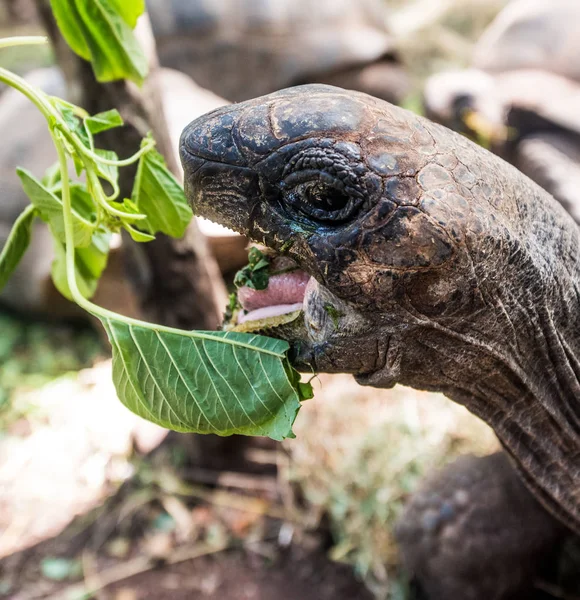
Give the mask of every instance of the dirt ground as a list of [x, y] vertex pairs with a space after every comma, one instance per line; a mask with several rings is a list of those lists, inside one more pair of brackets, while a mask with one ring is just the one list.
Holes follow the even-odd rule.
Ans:
[[246, 552], [237, 551], [224, 553], [215, 557], [201, 558], [134, 577], [112, 587], [110, 592], [103, 596], [103, 600], [118, 600], [122, 592], [127, 600], [271, 600], [372, 600], [372, 595], [354, 576], [351, 569], [346, 565], [331, 562], [322, 553], [310, 554], [298, 548], [272, 559]]
[[[349, 566], [332, 562], [319, 550], [313, 552], [302, 547], [295, 546], [283, 551], [276, 550], [274, 545], [262, 545], [259, 549], [260, 553], [239, 549], [227, 550], [181, 562], [177, 564], [156, 566], [154, 562], [131, 561], [103, 569], [93, 581], [98, 584], [113, 571], [120, 577], [119, 581], [92, 595], [85, 595], [82, 586], [57, 584], [47, 585], [33, 584], [35, 555], [29, 552], [27, 558], [21, 557], [20, 574], [22, 579], [31, 578], [29, 584], [0, 597], [16, 600], [48, 599], [77, 600], [84, 598], [95, 598], [99, 600], [219, 600], [372, 600], [373, 596], [355, 576]], [[142, 572], [132, 576], [121, 577], [124, 571], [128, 576], [136, 563]], [[102, 561], [98, 561], [97, 569]]]

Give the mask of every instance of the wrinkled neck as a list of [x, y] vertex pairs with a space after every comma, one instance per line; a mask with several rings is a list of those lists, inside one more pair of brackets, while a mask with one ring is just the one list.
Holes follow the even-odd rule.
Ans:
[[[435, 323], [421, 326], [413, 336], [402, 341], [405, 348], [400, 366], [399, 381], [409, 386], [441, 392], [463, 405], [490, 425], [515, 462], [525, 481], [541, 502], [567, 525], [580, 533], [580, 372], [580, 341], [575, 323], [564, 327], [562, 312], [555, 316], [553, 307], [527, 299], [523, 296], [518, 307], [507, 310], [501, 298], [497, 299], [494, 326], [490, 328], [489, 313], [484, 324], [478, 323], [477, 317], [452, 330]], [[487, 331], [475, 339], [473, 331]], [[412, 347], [420, 352], [407, 351]]]

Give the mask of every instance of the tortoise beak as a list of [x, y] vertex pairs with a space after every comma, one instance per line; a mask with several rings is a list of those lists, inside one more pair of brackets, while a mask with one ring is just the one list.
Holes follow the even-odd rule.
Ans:
[[184, 184], [186, 196], [191, 204], [195, 214], [202, 216], [244, 234], [249, 233], [251, 210], [258, 196], [259, 189], [257, 174], [251, 168], [236, 144], [234, 137], [235, 128], [240, 117], [241, 109], [235, 106], [226, 106], [211, 112], [193, 121], [184, 129], [180, 141], [180, 156], [184, 171]]

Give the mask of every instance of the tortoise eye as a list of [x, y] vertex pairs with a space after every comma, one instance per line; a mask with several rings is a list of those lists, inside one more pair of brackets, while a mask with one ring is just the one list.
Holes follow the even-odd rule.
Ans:
[[286, 198], [289, 204], [310, 218], [326, 222], [341, 222], [351, 216], [358, 205], [358, 199], [351, 197], [346, 190], [342, 190], [334, 186], [318, 182], [307, 182], [298, 185], [287, 193]]

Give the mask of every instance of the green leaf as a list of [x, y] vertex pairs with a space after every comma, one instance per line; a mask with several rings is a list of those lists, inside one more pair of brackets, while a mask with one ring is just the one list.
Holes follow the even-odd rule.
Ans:
[[85, 118], [84, 123], [88, 132], [93, 135], [107, 130], [121, 126], [125, 123], [116, 108], [108, 111], [102, 112], [92, 116]]
[[137, 242], [147, 242], [155, 240], [155, 236], [140, 231], [126, 222], [124, 222], [123, 227], [130, 235], [133, 240]]
[[245, 286], [258, 290], [265, 290], [268, 286], [270, 274], [269, 275], [270, 259], [265, 255], [256, 247], [252, 246], [248, 253], [248, 264], [236, 273], [234, 280], [234, 285], [239, 288]]
[[90, 61], [98, 81], [105, 82], [128, 78], [140, 86], [148, 72], [147, 60], [133, 33], [131, 24], [136, 22], [137, 14], [141, 9], [142, 1], [128, 0], [50, 0], [60, 30], [71, 48], [84, 59]]
[[84, 128], [83, 121], [75, 115], [73, 110], [66, 106], [58, 106], [63, 119], [71, 131], [77, 134], [82, 143], [88, 148], [92, 148], [92, 139]]
[[145, 0], [110, 0], [112, 6], [114, 7], [116, 11], [131, 28], [135, 27], [138, 17], [144, 13], [145, 9]]
[[80, 16], [76, 7], [75, 0], [50, 0], [51, 7], [59, 29], [66, 41], [73, 51], [87, 61], [91, 61], [91, 53], [83, 35], [83, 28], [80, 24], [81, 20]]
[[[95, 162], [95, 166], [97, 170], [97, 175], [113, 185], [115, 185], [118, 180], [118, 167], [114, 165], [111, 165], [100, 162]], [[108, 160], [118, 160], [118, 156], [114, 151], [98, 149], [95, 149], [95, 154]]]
[[0, 253], [0, 291], [5, 286], [8, 280], [20, 261], [30, 243], [32, 230], [32, 225], [35, 215], [35, 210], [32, 205], [28, 205], [26, 209], [22, 212], [16, 220], [10, 232], [9, 236]]
[[132, 199], [140, 212], [148, 215], [146, 219], [139, 222], [139, 228], [144, 230], [151, 234], [159, 232], [178, 238], [183, 236], [189, 223], [193, 216], [192, 210], [188, 204], [181, 186], [166, 166], [164, 159], [156, 150], [151, 150], [141, 157], [132, 193]]
[[46, 170], [44, 175], [41, 181], [44, 187], [53, 192], [55, 188], [60, 188], [61, 182], [60, 164], [57, 162], [50, 167]]
[[[111, 235], [108, 231], [100, 230], [93, 235], [89, 246], [85, 248], [75, 248], [75, 278], [81, 294], [86, 298], [92, 297], [97, 289], [98, 281], [106, 265], [109, 251], [109, 244]], [[68, 284], [66, 270], [66, 256], [64, 244], [54, 239], [56, 256], [52, 264], [51, 275], [54, 283], [59, 292], [69, 300], [73, 300]]]
[[[27, 170], [17, 167], [17, 173], [21, 180], [24, 191], [38, 211], [40, 218], [48, 224], [54, 236], [61, 242], [65, 241], [63, 213], [63, 205], [61, 199], [49, 190]], [[89, 245], [96, 226], [87, 210], [85, 203], [87, 198], [79, 193], [74, 184], [71, 188], [71, 197], [73, 204], [72, 215], [73, 219], [74, 245], [80, 247]]]
[[98, 80], [104, 82], [127, 78], [141, 85], [148, 72], [148, 66], [146, 58], [130, 27], [116, 11], [116, 3], [109, 0], [75, 0], [83, 22], [85, 33], [85, 39], [91, 54], [91, 62]]
[[267, 337], [229, 332], [168, 332], [162, 328], [139, 326], [122, 321], [101, 317], [113, 348], [113, 377], [119, 398], [132, 411], [144, 418], [168, 428], [183, 432], [214, 433], [222, 436], [236, 434], [268, 436], [278, 441], [292, 435], [292, 425], [299, 409], [301, 396], [296, 385], [296, 371], [289, 365], [286, 355], [289, 346], [285, 341]]

